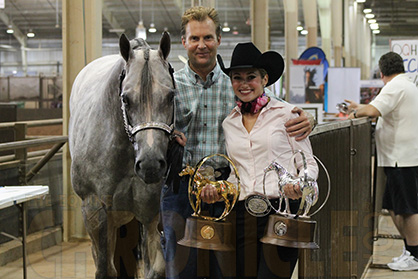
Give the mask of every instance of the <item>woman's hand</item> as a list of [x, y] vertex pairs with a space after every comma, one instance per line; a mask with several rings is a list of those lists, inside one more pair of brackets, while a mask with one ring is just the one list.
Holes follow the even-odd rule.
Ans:
[[295, 200], [301, 198], [302, 196], [302, 192], [299, 185], [290, 184], [286, 184], [283, 188], [283, 190], [287, 198]]
[[221, 197], [218, 193], [217, 188], [211, 184], [207, 183], [203, 188], [200, 195], [202, 201], [203, 201], [206, 203], [211, 204], [216, 202], [220, 200], [221, 198]]

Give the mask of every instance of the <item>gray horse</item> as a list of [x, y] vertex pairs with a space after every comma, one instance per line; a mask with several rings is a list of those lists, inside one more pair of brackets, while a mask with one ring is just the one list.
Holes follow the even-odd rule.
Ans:
[[[117, 265], [114, 261], [118, 228], [136, 218], [140, 223], [142, 259], [144, 263], [143, 274], [144, 278], [159, 278], [164, 276], [165, 266], [157, 226], [159, 219], [160, 196], [162, 185], [168, 170], [167, 153], [174, 122], [174, 99], [175, 90], [171, 67], [166, 59], [170, 50], [170, 36], [165, 32], [160, 41], [159, 50], [152, 50], [145, 41], [137, 39], [130, 41], [122, 34], [119, 43], [121, 55], [111, 55], [100, 58], [87, 65], [78, 75], [73, 85], [70, 101], [69, 143], [72, 160], [71, 177], [74, 190], [81, 197], [84, 222], [93, 244], [92, 251], [96, 267], [96, 278], [114, 278], [119, 276]], [[131, 246], [121, 257], [125, 259], [125, 263], [135, 256]]]

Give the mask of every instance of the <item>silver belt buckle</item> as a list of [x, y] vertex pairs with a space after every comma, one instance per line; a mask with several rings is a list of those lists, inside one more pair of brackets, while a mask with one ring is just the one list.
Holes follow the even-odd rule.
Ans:
[[270, 202], [266, 196], [262, 194], [258, 193], [254, 193], [249, 195], [248, 195], [245, 200], [245, 207], [249, 214], [256, 217], [262, 217], [266, 216], [270, 213], [271, 209], [271, 205]]

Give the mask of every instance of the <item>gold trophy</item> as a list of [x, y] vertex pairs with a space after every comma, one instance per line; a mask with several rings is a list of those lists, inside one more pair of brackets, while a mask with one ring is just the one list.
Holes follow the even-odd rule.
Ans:
[[[313, 213], [309, 215], [310, 208], [315, 205], [318, 200], [318, 183], [307, 175], [307, 166], [305, 154], [301, 151], [296, 151], [290, 161], [294, 161], [296, 155], [299, 153], [302, 157], [303, 168], [302, 175], [297, 177], [288, 172], [288, 170], [280, 164], [274, 161], [264, 169], [264, 176], [263, 183], [264, 195], [259, 193], [255, 193], [247, 197], [245, 203], [246, 208], [249, 213], [255, 216], [265, 216], [273, 209], [276, 213], [269, 216], [266, 233], [260, 241], [264, 243], [295, 248], [302, 248], [315, 249], [320, 248], [315, 241], [316, 225], [316, 221], [310, 219], [316, 213], [325, 205], [330, 193], [330, 180], [329, 175], [325, 167], [317, 157], [313, 156], [320, 164], [326, 173], [328, 180], [328, 193], [322, 205]], [[278, 177], [279, 197], [279, 205], [277, 209], [273, 207], [265, 195], [265, 181], [267, 173], [271, 171], [275, 171]], [[302, 195], [300, 204], [297, 214], [292, 214], [290, 210], [289, 201], [284, 192], [283, 187], [288, 184], [299, 185]]]
[[[180, 176], [186, 175], [190, 175], [188, 191], [190, 203], [194, 212], [191, 217], [187, 218], [186, 223], [185, 234], [183, 238], [177, 242], [181, 245], [196, 248], [223, 251], [235, 250], [231, 243], [232, 239], [232, 224], [225, 221], [226, 216], [230, 213], [238, 199], [240, 191], [240, 181], [237, 169], [230, 158], [222, 154], [214, 154], [205, 157], [194, 167], [188, 166], [179, 173]], [[225, 207], [221, 215], [217, 217], [206, 216], [201, 213], [202, 203], [200, 195], [203, 187], [209, 184], [213, 185], [216, 188], [224, 203]], [[227, 160], [230, 165], [231, 165], [238, 182], [234, 184], [225, 180], [215, 180], [215, 172], [211, 166], [203, 167], [206, 162], [213, 157], [221, 157]]]

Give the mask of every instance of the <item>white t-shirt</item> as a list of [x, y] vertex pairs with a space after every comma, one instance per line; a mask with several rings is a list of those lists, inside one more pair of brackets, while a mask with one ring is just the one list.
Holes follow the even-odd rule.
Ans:
[[376, 146], [377, 150], [378, 166], [385, 167], [405, 167], [418, 166], [418, 88], [408, 78], [406, 74], [399, 74], [386, 84], [374, 100], [370, 103], [380, 112], [381, 116], [378, 120], [376, 128]]

